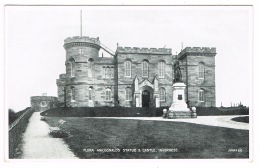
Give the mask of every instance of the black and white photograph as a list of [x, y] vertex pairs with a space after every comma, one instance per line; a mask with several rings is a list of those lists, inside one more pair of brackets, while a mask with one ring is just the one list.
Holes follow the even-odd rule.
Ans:
[[190, 159], [230, 159], [249, 160], [252, 156], [251, 135], [252, 125], [252, 88], [253, 32], [253, 7], [249, 5], [232, 6], [216, 5], [207, 6], [143, 5], [78, 5], [74, 6], [50, 5], [4, 5], [5, 90], [6, 130], [5, 157], [8, 161], [34, 159], [111, 159], [165, 159], [169, 160]]

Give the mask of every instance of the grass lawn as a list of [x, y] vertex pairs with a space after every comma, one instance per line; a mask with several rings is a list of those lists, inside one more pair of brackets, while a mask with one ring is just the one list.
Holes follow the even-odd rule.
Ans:
[[246, 117], [240, 117], [232, 118], [232, 120], [238, 122], [249, 123], [249, 116], [244, 116]]
[[[155, 121], [130, 120], [120, 119], [78, 118], [80, 117], [48, 117], [46, 122], [51, 126], [59, 126], [62, 130], [69, 131], [71, 135], [70, 137], [64, 139], [67, 143], [72, 151], [80, 158], [85, 159], [96, 158], [111, 159], [109, 158], [131, 159], [135, 158], [150, 159], [157, 158], [161, 159], [174, 158], [249, 158], [249, 131], [200, 125], [188, 123], [175, 122]], [[121, 152], [98, 152], [97, 149], [119, 149]], [[63, 124], [58, 124], [59, 119], [67, 121]], [[123, 152], [123, 149], [135, 149], [138, 151], [130, 150], [127, 152]], [[162, 151], [159, 149], [171, 149], [170, 152]], [[87, 149], [92, 149], [95, 151], [91, 152]], [[153, 149], [149, 152], [145, 149]]]

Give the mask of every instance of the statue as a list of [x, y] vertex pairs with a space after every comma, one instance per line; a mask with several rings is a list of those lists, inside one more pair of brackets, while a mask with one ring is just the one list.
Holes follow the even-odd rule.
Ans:
[[181, 69], [179, 65], [179, 61], [177, 61], [179, 60], [175, 61], [174, 66], [174, 82], [173, 80], [174, 84], [176, 82], [182, 82], [182, 78]]

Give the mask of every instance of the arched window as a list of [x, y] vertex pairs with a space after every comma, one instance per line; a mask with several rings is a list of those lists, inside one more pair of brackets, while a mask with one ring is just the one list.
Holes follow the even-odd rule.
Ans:
[[166, 62], [162, 61], [160, 62], [159, 63], [159, 78], [164, 78], [165, 72], [165, 63]]
[[71, 89], [71, 101], [75, 101], [75, 87], [72, 86]]
[[160, 88], [159, 91], [159, 95], [160, 101], [165, 101], [166, 99], [166, 92], [164, 88]]
[[125, 63], [125, 77], [131, 77], [131, 61], [129, 60], [128, 59]]
[[107, 76], [107, 69], [104, 65], [103, 70], [103, 77], [106, 78]]
[[111, 89], [109, 88], [108, 87], [105, 91], [105, 100], [107, 101], [111, 101]]
[[131, 101], [132, 99], [131, 88], [126, 88], [126, 101]]
[[144, 60], [142, 63], [142, 77], [148, 77], [149, 73], [149, 64], [147, 60]]
[[199, 63], [198, 72], [199, 70], [198, 74], [199, 72], [199, 79], [204, 79], [204, 64], [203, 63]]
[[202, 89], [199, 90], [199, 96], [198, 94], [199, 100], [199, 102], [204, 102], [204, 90]]
[[93, 86], [89, 87], [89, 100], [93, 100], [93, 87], [91, 87]]
[[74, 77], [75, 75], [75, 63], [74, 59], [70, 59], [70, 62], [68, 64], [68, 72], [70, 76], [70, 77]]
[[109, 67], [107, 67], [107, 78], [110, 78], [111, 76], [111, 68]]
[[89, 77], [92, 77], [93, 74], [92, 74], [94, 66], [94, 59], [92, 58], [91, 57], [88, 61], [88, 71]]
[[111, 76], [109, 77], [114, 78], [114, 67], [112, 67], [110, 68], [111, 72]]
[[44, 101], [41, 102], [41, 107], [46, 107], [47, 105], [48, 104]]

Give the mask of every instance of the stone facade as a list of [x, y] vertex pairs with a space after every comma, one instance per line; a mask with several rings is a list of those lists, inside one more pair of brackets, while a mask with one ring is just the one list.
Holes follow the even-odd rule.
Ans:
[[[64, 42], [64, 47], [66, 51], [66, 74], [61, 74], [56, 82], [58, 89], [58, 100], [63, 103], [66, 96], [66, 106], [78, 107], [85, 106], [89, 107], [104, 106], [146, 107], [154, 107], [171, 106], [172, 101], [173, 69], [173, 62], [178, 59], [182, 68], [183, 80], [187, 87], [185, 92], [187, 100], [193, 106], [215, 106], [215, 62], [216, 48], [186, 48], [177, 55], [172, 55], [171, 49], [167, 48], [140, 48], [122, 47], [118, 46], [115, 53], [111, 52], [99, 42], [99, 38], [79, 37], [66, 38]], [[100, 52], [101, 49], [106, 51], [112, 55], [111, 57], [104, 57]], [[199, 65], [200, 67], [200, 75], [203, 74], [199, 79]], [[203, 73], [201, 70], [203, 66]]]
[[43, 111], [48, 109], [53, 108], [58, 101], [57, 97], [49, 96], [33, 96], [31, 97], [30, 98], [31, 106], [34, 110], [39, 111]]

